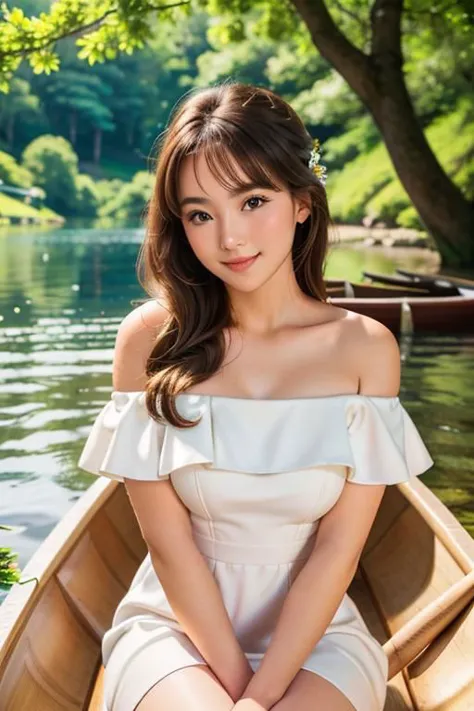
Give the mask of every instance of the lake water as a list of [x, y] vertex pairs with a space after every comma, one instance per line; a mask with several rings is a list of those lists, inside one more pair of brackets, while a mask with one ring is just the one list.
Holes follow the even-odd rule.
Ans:
[[[136, 257], [143, 230], [113, 230], [63, 229], [36, 231], [25, 228], [0, 234], [0, 523], [16, 527], [13, 532], [0, 531], [0, 547], [9, 546], [19, 553], [18, 564], [23, 567], [42, 541], [95, 477], [77, 469], [77, 460], [94, 417], [110, 396], [112, 355], [117, 325], [130, 308], [130, 300], [144, 296], [135, 276]], [[403, 357], [401, 400], [413, 418], [436, 463], [421, 479], [443, 500], [470, 532], [474, 532], [474, 333], [460, 336], [444, 335], [416, 336], [400, 343]], [[423, 250], [393, 250], [339, 245], [330, 251], [327, 277], [360, 279], [362, 269], [391, 273], [395, 265], [421, 271], [434, 256]]]

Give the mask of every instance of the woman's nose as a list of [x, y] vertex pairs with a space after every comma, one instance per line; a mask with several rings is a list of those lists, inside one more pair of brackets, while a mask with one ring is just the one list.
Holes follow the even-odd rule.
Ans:
[[238, 226], [235, 220], [225, 220], [221, 223], [220, 232], [220, 244], [223, 249], [232, 249], [240, 245], [245, 244], [246, 238], [243, 232], [243, 228]]

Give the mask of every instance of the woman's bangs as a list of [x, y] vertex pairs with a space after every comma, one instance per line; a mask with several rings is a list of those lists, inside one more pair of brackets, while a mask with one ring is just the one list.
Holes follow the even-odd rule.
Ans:
[[[213, 176], [220, 185], [228, 190], [243, 190], [251, 183], [269, 189], [280, 190], [270, 168], [262, 156], [259, 161], [254, 150], [250, 150], [242, 143], [223, 144], [215, 141], [207, 141], [198, 152], [194, 154], [194, 168], [196, 179], [202, 189], [196, 170], [196, 162], [198, 155], [202, 154]], [[243, 175], [239, 174], [239, 167]]]
[[178, 192], [179, 181], [178, 176], [183, 161], [189, 156], [193, 156], [193, 168], [197, 183], [204, 192], [202, 184], [199, 179], [196, 164], [199, 156], [203, 156], [211, 173], [218, 183], [226, 190], [245, 190], [250, 183], [270, 190], [281, 191], [282, 187], [276, 176], [276, 166], [270, 166], [268, 159], [261, 150], [256, 150], [255, 145], [247, 145], [244, 140], [238, 140], [234, 137], [227, 140], [209, 136], [194, 144], [192, 148], [185, 146], [175, 151], [170, 160], [167, 172], [173, 179], [164, 181], [164, 197], [170, 212], [179, 218], [181, 214]]

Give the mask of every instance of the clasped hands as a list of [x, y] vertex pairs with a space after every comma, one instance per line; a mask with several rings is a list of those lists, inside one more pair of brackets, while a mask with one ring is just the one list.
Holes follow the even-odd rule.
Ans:
[[264, 706], [259, 702], [251, 698], [245, 698], [237, 701], [235, 705], [232, 707], [232, 711], [268, 711], [272, 707], [268, 706], [269, 705]]
[[250, 698], [239, 699], [232, 708], [231, 711], [269, 711], [274, 707], [275, 702], [270, 702], [266, 703]]

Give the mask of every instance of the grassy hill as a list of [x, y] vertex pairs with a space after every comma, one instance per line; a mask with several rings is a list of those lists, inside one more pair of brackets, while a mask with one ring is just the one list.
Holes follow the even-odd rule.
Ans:
[[10, 224], [24, 221], [39, 224], [51, 222], [52, 223], [63, 223], [65, 218], [46, 207], [36, 208], [1, 192], [0, 193], [0, 224]]

